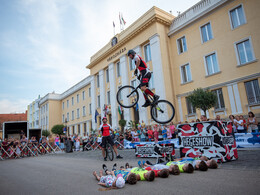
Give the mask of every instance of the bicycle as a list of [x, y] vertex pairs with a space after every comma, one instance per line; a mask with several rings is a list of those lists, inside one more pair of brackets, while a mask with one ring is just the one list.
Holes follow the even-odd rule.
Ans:
[[110, 161], [113, 161], [114, 157], [113, 146], [112, 147], [106, 139], [106, 144], [105, 151], [106, 157], [104, 158], [109, 158]]
[[[173, 105], [168, 101], [166, 100], [162, 100], [154, 101], [153, 96], [150, 95], [143, 92], [147, 99], [150, 103], [150, 113], [153, 120], [158, 123], [163, 124], [169, 123], [174, 117], [175, 113], [175, 109]], [[142, 88], [140, 83], [135, 89], [133, 86], [127, 85], [126, 85], [120, 88], [117, 93], [117, 101], [119, 105], [125, 108], [131, 108], [135, 106], [138, 103], [139, 97], [138, 89]], [[125, 100], [127, 101], [121, 101], [123, 100], [121, 99]]]

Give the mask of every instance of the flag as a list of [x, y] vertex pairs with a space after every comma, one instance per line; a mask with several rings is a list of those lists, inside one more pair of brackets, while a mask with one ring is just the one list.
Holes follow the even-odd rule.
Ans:
[[136, 107], [136, 112], [139, 108], [139, 106], [137, 102]]
[[115, 24], [113, 20], [113, 26], [115, 29]]
[[122, 114], [122, 110], [121, 106], [118, 106], [118, 111], [121, 116]]
[[120, 24], [123, 25], [121, 24], [125, 25], [126, 23], [122, 15], [122, 12], [121, 15], [119, 11], [119, 16]]
[[97, 123], [97, 117], [99, 114], [97, 110], [96, 109], [95, 116], [95, 123]]

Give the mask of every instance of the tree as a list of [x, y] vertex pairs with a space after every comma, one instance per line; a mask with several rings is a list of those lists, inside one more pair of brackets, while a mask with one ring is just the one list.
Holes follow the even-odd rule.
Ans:
[[215, 106], [217, 102], [217, 98], [216, 94], [208, 89], [204, 90], [202, 88], [198, 88], [194, 90], [192, 94], [187, 97], [188, 99], [191, 103], [194, 108], [203, 110], [206, 116], [206, 111], [211, 108]]
[[63, 133], [63, 131], [64, 125], [60, 124], [61, 125], [54, 125], [51, 130], [53, 134], [55, 134], [62, 135]]
[[48, 137], [50, 134], [51, 133], [47, 130], [43, 130], [42, 132], [42, 136]]
[[119, 121], [119, 124], [121, 128], [121, 132], [123, 133], [124, 132], [124, 128], [126, 125], [126, 120], [122, 119]]

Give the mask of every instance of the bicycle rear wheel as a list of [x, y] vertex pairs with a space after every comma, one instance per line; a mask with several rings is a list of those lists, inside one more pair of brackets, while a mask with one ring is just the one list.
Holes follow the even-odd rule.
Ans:
[[114, 157], [113, 148], [109, 143], [107, 143], [106, 148], [106, 158], [109, 158], [110, 161], [113, 161]]
[[174, 106], [168, 101], [166, 100], [159, 100], [157, 103], [152, 105], [151, 108], [151, 115], [152, 119], [158, 123], [163, 124], [170, 122], [174, 117], [175, 115], [175, 110]]
[[121, 106], [125, 108], [130, 108], [136, 105], [139, 99], [139, 95], [137, 90], [135, 91], [134, 92], [135, 88], [133, 86], [127, 85], [120, 88], [117, 93], [117, 101], [119, 104]]

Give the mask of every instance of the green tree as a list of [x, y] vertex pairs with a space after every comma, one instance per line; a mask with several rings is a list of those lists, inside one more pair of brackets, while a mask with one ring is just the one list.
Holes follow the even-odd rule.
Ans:
[[42, 132], [42, 136], [48, 137], [50, 135], [50, 131], [46, 130], [43, 130]]
[[121, 128], [121, 132], [123, 133], [124, 132], [124, 128], [126, 125], [126, 120], [122, 119], [120, 121], [119, 119], [119, 124]]
[[192, 94], [191, 94], [187, 97], [188, 99], [191, 103], [194, 108], [203, 110], [206, 116], [206, 111], [215, 106], [217, 102], [217, 98], [216, 94], [208, 89], [204, 90], [202, 88], [198, 88], [194, 90]]
[[62, 135], [63, 133], [63, 131], [64, 125], [60, 124], [56, 125], [54, 125], [51, 130], [53, 134], [55, 134]]

